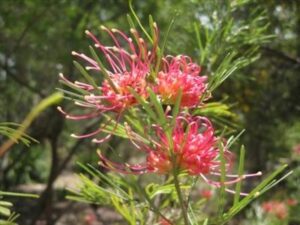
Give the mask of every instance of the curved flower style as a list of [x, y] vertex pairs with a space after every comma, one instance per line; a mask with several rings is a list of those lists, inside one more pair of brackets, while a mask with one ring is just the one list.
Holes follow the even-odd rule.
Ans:
[[157, 81], [156, 91], [161, 97], [162, 101], [166, 104], [174, 104], [178, 96], [178, 90], [181, 89], [182, 93], [181, 106], [194, 107], [198, 105], [201, 101], [201, 97], [207, 89], [207, 76], [199, 76], [201, 69], [197, 64], [193, 63], [191, 59], [187, 56], [183, 55], [180, 55], [175, 57], [171, 56], [168, 56], [162, 59], [162, 71], [158, 72]]
[[[221, 140], [215, 136], [213, 127], [211, 123], [207, 118], [198, 116], [178, 116], [172, 134], [172, 144], [170, 144], [166, 134], [160, 126], [154, 126], [156, 133], [156, 140], [152, 140], [152, 145], [141, 144], [137, 147], [147, 153], [146, 162], [135, 165], [121, 164], [112, 162], [99, 153], [100, 163], [103, 167], [123, 173], [132, 173], [136, 174], [149, 173], [167, 174], [172, 172], [175, 168], [186, 172], [190, 175], [199, 175], [209, 184], [217, 187], [221, 187], [221, 183], [208, 178], [207, 176], [220, 176], [221, 172], [220, 150], [219, 147]], [[261, 175], [261, 172], [253, 174], [248, 174], [241, 176], [226, 174], [230, 179], [223, 184], [227, 185], [234, 184], [245, 178], [255, 176]], [[229, 171], [232, 166], [232, 153], [226, 149], [226, 144], [224, 150], [224, 154], [226, 173]], [[233, 192], [231, 189], [225, 189], [229, 192]], [[241, 193], [241, 195], [246, 195], [246, 193]]]
[[[62, 110], [62, 108], [57, 108], [69, 119], [78, 120], [94, 118], [107, 111], [114, 112], [119, 115], [127, 108], [137, 103], [137, 101], [131, 93], [132, 88], [137, 94], [143, 98], [147, 98], [148, 94], [146, 90], [147, 84], [146, 79], [150, 72], [151, 63], [155, 61], [158, 37], [158, 29], [154, 23], [155, 34], [153, 48], [149, 51], [145, 41], [141, 38], [136, 30], [130, 29], [136, 43], [135, 45], [133, 40], [121, 31], [116, 29], [109, 29], [103, 26], [102, 29], [107, 32], [113, 42], [113, 46], [106, 46], [99, 41], [89, 30], [85, 32], [95, 43], [96, 50], [99, 50], [106, 62], [108, 68], [104, 68], [104, 65], [96, 59], [89, 57], [82, 53], [72, 52], [72, 54], [86, 61], [88, 65], [84, 68], [87, 70], [99, 71], [103, 74], [105, 79], [99, 86], [95, 84], [85, 83], [76, 81], [72, 82], [67, 79], [60, 73], [60, 77], [67, 85], [81, 90], [80, 93], [85, 93], [82, 100], [74, 103], [80, 106], [93, 111], [84, 115], [71, 115]], [[78, 138], [84, 138], [92, 136], [99, 133], [101, 129], [86, 135], [71, 135]], [[125, 42], [126, 46], [122, 47]]]

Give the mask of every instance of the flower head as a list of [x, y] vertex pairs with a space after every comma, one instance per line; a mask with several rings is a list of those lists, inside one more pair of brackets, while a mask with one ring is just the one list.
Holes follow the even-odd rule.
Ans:
[[[172, 153], [176, 159], [176, 163], [180, 169], [185, 170], [192, 175], [207, 174], [218, 169], [220, 163], [218, 159], [219, 151], [217, 144], [217, 139], [214, 135], [214, 130], [209, 120], [204, 117], [190, 117], [186, 118], [180, 115], [176, 120], [176, 124], [172, 132], [173, 149], [171, 149], [171, 145], [168, 140], [166, 135], [159, 126], [157, 129], [157, 136], [161, 141], [156, 145], [154, 149], [149, 149], [149, 155], [147, 159], [148, 169], [151, 171], [161, 173], [168, 173], [172, 168]], [[230, 152], [225, 152], [228, 157]]]
[[[146, 160], [144, 163], [132, 165], [112, 162], [99, 152], [100, 162], [101, 166], [123, 173], [130, 173], [139, 174], [146, 173], [169, 174], [174, 170], [186, 171], [189, 175], [197, 175], [202, 177], [204, 181], [213, 186], [217, 187], [221, 187], [221, 183], [218, 181], [214, 181], [212, 177], [221, 175], [221, 169], [220, 146], [222, 146], [225, 162], [226, 176], [231, 179], [224, 182], [224, 185], [230, 185], [236, 183], [245, 178], [261, 175], [261, 172], [250, 174], [246, 174], [241, 176], [229, 174], [229, 171], [232, 166], [232, 154], [226, 147], [226, 143], [215, 136], [214, 130], [210, 121], [205, 117], [185, 115], [179, 115], [175, 120], [175, 124], [171, 136], [172, 140], [171, 144], [163, 128], [158, 125], [153, 125], [154, 129], [156, 133], [155, 137], [151, 137], [151, 144], [139, 143], [133, 142], [138, 148], [146, 153]], [[130, 135], [132, 139], [135, 139], [135, 135], [131, 133]], [[235, 192], [227, 188], [225, 189], [229, 192]], [[245, 193], [241, 193], [241, 195], [248, 195]]]
[[182, 92], [181, 106], [193, 107], [199, 104], [202, 96], [207, 89], [207, 76], [199, 76], [201, 69], [197, 64], [193, 63], [191, 59], [188, 56], [180, 55], [175, 57], [171, 56], [166, 57], [162, 59], [162, 70], [158, 73], [157, 78], [157, 83], [156, 90], [165, 104], [174, 104], [178, 97], [180, 88]]
[[[139, 35], [135, 29], [130, 29], [137, 42], [135, 46], [133, 40], [122, 32], [116, 29], [109, 29], [103, 26], [102, 29], [107, 32], [113, 41], [114, 46], [106, 46], [99, 41], [91, 32], [86, 31], [86, 33], [94, 42], [96, 47], [105, 59], [108, 66], [108, 68], [104, 68], [104, 66], [99, 64], [97, 60], [89, 57], [84, 54], [80, 54], [74, 51], [72, 54], [84, 60], [88, 63], [87, 70], [101, 71], [105, 78], [102, 84], [99, 88], [101, 94], [91, 93], [85, 96], [85, 100], [89, 103], [95, 105], [98, 109], [110, 107], [115, 110], [121, 110], [131, 105], [136, 103], [136, 102], [129, 89], [134, 89], [141, 97], [146, 97], [146, 78], [150, 71], [151, 63], [155, 57], [157, 44], [154, 44], [153, 50], [149, 51], [145, 42]], [[121, 42], [126, 43], [128, 50], [124, 47], [121, 46]], [[90, 87], [90, 91], [94, 89], [92, 85], [87, 85]]]
[[[89, 30], [85, 32], [93, 41], [97, 52], [101, 54], [100, 57], [102, 61], [98, 59], [94, 54], [90, 57], [82, 53], [72, 52], [73, 55], [83, 60], [87, 63], [86, 67], [82, 68], [83, 72], [92, 71], [98, 72], [103, 76], [99, 80], [103, 80], [101, 84], [78, 82], [79, 81], [71, 82], [60, 73], [61, 80], [69, 86], [73, 87], [83, 95], [80, 101], [76, 101], [75, 104], [89, 110], [88, 114], [78, 115], [71, 115], [67, 113], [59, 106], [59, 110], [69, 119], [78, 120], [94, 118], [105, 112], [113, 112], [119, 115], [126, 109], [137, 103], [135, 98], [130, 91], [134, 90], [137, 94], [143, 98], [147, 98], [148, 95], [146, 90], [147, 84], [146, 79], [150, 72], [151, 63], [155, 60], [156, 54], [158, 35], [158, 30], [154, 25], [155, 35], [153, 46], [151, 50], [149, 50], [144, 40], [141, 38], [136, 30], [131, 29], [132, 36], [134, 37], [135, 42], [129, 37], [121, 31], [116, 29], [109, 29], [103, 26], [102, 28], [110, 37], [112, 41], [113, 45], [105, 45], [96, 38]], [[83, 138], [98, 134], [102, 129], [96, 131], [85, 135], [73, 135], [74, 137]]]

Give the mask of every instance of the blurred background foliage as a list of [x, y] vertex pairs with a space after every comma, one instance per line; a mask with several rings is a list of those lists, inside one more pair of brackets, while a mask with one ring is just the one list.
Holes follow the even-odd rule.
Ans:
[[[233, 122], [246, 130], [240, 142], [245, 144], [247, 151], [247, 161], [249, 170], [271, 170], [281, 161], [289, 162], [295, 169], [299, 164], [299, 154], [292, 150], [300, 141], [300, 78], [299, 74], [300, 62], [300, 1], [270, 0], [265, 1], [247, 0], [188, 0], [184, 1], [174, 0], [158, 1], [133, 1], [134, 9], [144, 25], [148, 25], [148, 15], [151, 14], [157, 22], [162, 40], [173, 17], [175, 22], [169, 36], [165, 52], [169, 54], [184, 54], [189, 55], [202, 66], [203, 73], [212, 76], [216, 68], [228, 54], [236, 54], [232, 58], [245, 54], [252, 54], [254, 63], [237, 71], [213, 93], [213, 101], [226, 102], [237, 116]], [[84, 30], [91, 29], [104, 43], [108, 37], [99, 31], [100, 25], [128, 31], [129, 27], [126, 16], [129, 12], [128, 2], [121, 0], [47, 0], [1, 0], [0, 8], [0, 122], [11, 121], [20, 123], [37, 102], [54, 92], [58, 85], [58, 73], [62, 72], [72, 80], [76, 80], [79, 76], [72, 62], [71, 51], [88, 52], [89, 41], [84, 34]], [[40, 142], [28, 148], [24, 145], [15, 145], [12, 150], [0, 160], [0, 189], [10, 190], [21, 184], [28, 183], [43, 183], [47, 184], [38, 203], [32, 219], [27, 219], [27, 223], [35, 221], [44, 213], [50, 214], [52, 201], [57, 200], [58, 195], [53, 192], [53, 183], [62, 174], [75, 169], [73, 161], [89, 162], [96, 166], [97, 160], [95, 151], [97, 147], [88, 140], [78, 140], [68, 137], [74, 130], [86, 133], [97, 126], [99, 122], [74, 123], [66, 121], [54, 106], [40, 115], [30, 128], [28, 134]], [[204, 50], [200, 48], [194, 26], [198, 27], [200, 40], [204, 40]], [[122, 147], [120, 143], [113, 139], [106, 146], [115, 148]], [[297, 191], [293, 177], [288, 185], [292, 194]], [[205, 31], [210, 34], [214, 31], [215, 40], [208, 41]], [[66, 101], [62, 105], [71, 111], [73, 106]], [[228, 25], [229, 33], [220, 29]], [[0, 143], [5, 142], [5, 137], [0, 136]], [[247, 52], [250, 48], [255, 52]]]

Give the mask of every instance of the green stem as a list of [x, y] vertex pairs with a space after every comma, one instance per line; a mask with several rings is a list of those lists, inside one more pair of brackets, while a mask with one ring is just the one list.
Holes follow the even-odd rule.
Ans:
[[136, 189], [140, 195], [142, 195], [148, 203], [150, 207], [150, 210], [156, 214], [156, 215], [160, 215], [159, 216], [167, 221], [169, 221], [169, 219], [167, 218], [161, 213], [159, 208], [154, 204], [152, 200], [145, 191], [142, 185], [138, 182], [134, 182], [133, 185], [138, 189]]
[[176, 164], [176, 160], [174, 156], [173, 159], [173, 171], [174, 183], [176, 191], [179, 201], [180, 206], [182, 211], [184, 222], [185, 225], [189, 225], [188, 217], [187, 213], [187, 209], [186, 207], [183, 199], [181, 190], [179, 182], [177, 168]]
[[184, 225], [189, 225], [187, 210], [185, 203], [183, 199], [181, 190], [178, 177], [178, 169], [177, 158], [175, 154], [174, 153], [174, 144], [172, 138], [172, 133], [173, 127], [171, 130], [169, 127], [169, 129], [165, 131], [170, 148], [169, 149], [169, 153], [171, 157], [173, 170], [172, 169], [174, 179], [174, 183], [176, 191], [181, 209], [183, 216], [184, 221]]

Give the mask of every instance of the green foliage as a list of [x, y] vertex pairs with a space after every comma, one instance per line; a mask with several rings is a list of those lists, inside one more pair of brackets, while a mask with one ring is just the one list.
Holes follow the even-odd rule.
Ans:
[[[0, 221], [0, 225], [17, 225], [15, 222], [19, 215], [13, 212], [11, 212], [11, 207], [13, 207], [13, 205], [11, 202], [0, 200]], [[0, 191], [0, 199], [2, 199], [4, 195], [5, 196], [23, 197], [36, 198], [39, 196], [32, 194], [17, 193], [7, 192]], [[1, 219], [1, 218], [5, 218], [5, 220]]]
[[[151, 213], [147, 210], [151, 210], [159, 216], [165, 216], [179, 219], [183, 218], [177, 218], [178, 213], [173, 205], [173, 214], [165, 213], [169, 211], [168, 208], [173, 201], [178, 202], [178, 198], [172, 177], [165, 181], [164, 184], [155, 184], [151, 183], [145, 186], [134, 176], [122, 176], [118, 174], [101, 172], [97, 169], [89, 165], [87, 166], [79, 165], [88, 176], [81, 174], [79, 176], [81, 182], [76, 190], [70, 190], [70, 195], [66, 197], [72, 200], [89, 203], [111, 206], [115, 208], [116, 212], [120, 213], [129, 224], [134, 224], [138, 221], [142, 224], [147, 224], [145, 220]], [[237, 193], [233, 196], [234, 200], [230, 208], [219, 214], [206, 218], [204, 213], [199, 214], [193, 211], [195, 209], [198, 211], [203, 203], [203, 199], [199, 198], [189, 202], [189, 206], [188, 215], [193, 224], [205, 223], [210, 224], [225, 224], [246, 207], [248, 204], [278, 183], [291, 173], [286, 174], [283, 178], [275, 179], [278, 175], [282, 173], [286, 166], [284, 165], [265, 178], [262, 182], [253, 189], [247, 196], [240, 199], [239, 194], [242, 180], [236, 184]], [[192, 188], [190, 183], [180, 183], [180, 189], [188, 195]], [[229, 199], [223, 193], [221, 201], [228, 202]], [[185, 174], [181, 174], [180, 178], [185, 180], [189, 177]], [[244, 154], [241, 154], [240, 162], [243, 162]], [[243, 173], [241, 164], [239, 173]]]
[[238, 120], [238, 115], [231, 111], [233, 107], [221, 102], [210, 102], [197, 109], [193, 112], [194, 114], [195, 115], [206, 116], [211, 118], [214, 123], [220, 127], [224, 127], [231, 128], [231, 131], [235, 132], [240, 127], [238, 123], [239, 119]]
[[85, 173], [86, 173], [92, 178], [89, 178], [82, 174], [79, 175], [81, 182], [78, 190], [70, 190], [72, 195], [67, 196], [68, 199], [85, 202], [110, 206], [113, 206], [118, 213], [120, 213], [129, 224], [136, 224], [136, 221], [139, 220], [141, 224], [145, 224], [143, 221], [145, 217], [142, 216], [141, 206], [143, 203], [138, 201], [133, 195], [133, 191], [135, 188], [129, 180], [128, 178], [123, 177], [112, 174], [105, 174], [101, 172], [97, 169], [89, 165], [87, 166], [80, 164]]
[[11, 215], [11, 212], [9, 208], [12, 207], [12, 203], [5, 201], [0, 201], [0, 213], [2, 216], [6, 216], [7, 217]]
[[267, 34], [268, 22], [264, 11], [258, 8], [250, 12], [248, 17], [236, 20], [236, 15], [242, 12], [249, 3], [249, 1], [241, 1], [238, 3], [235, 1], [227, 1], [224, 7], [219, 7], [219, 1], [212, 1], [211, 5], [208, 6], [217, 9], [210, 13], [204, 10], [199, 13], [199, 24], [195, 22], [194, 27], [197, 39], [199, 60], [200, 65], [205, 65], [210, 76], [209, 90], [213, 91], [231, 75], [235, 72], [255, 61], [259, 58], [259, 54], [258, 47], [267, 42], [274, 36]]
[[36, 142], [36, 140], [28, 135], [24, 134], [26, 133], [21, 133], [19, 138], [14, 137], [16, 136], [16, 132], [18, 132], [18, 128], [23, 125], [20, 125], [15, 123], [7, 122], [1, 122], [0, 125], [0, 134], [7, 137], [8, 138], [12, 140], [16, 143], [20, 142], [19, 141], [26, 145], [27, 147], [29, 146], [31, 142]]
[[[9, 140], [2, 145], [0, 149], [0, 157], [2, 157], [9, 149], [13, 144], [13, 142], [17, 142], [17, 140], [21, 139], [24, 143], [28, 145], [29, 144], [29, 140], [31, 141], [35, 141], [34, 139], [25, 134], [24, 133], [29, 126], [30, 126], [34, 119], [39, 115], [46, 109], [49, 107], [58, 103], [62, 100], [63, 95], [60, 93], [55, 93], [50, 96], [44, 99], [30, 111], [17, 130], [14, 130], [8, 127], [4, 127], [3, 125], [1, 130], [1, 123], [0, 125], [0, 133], [2, 133], [9, 137]], [[13, 123], [2, 123], [2, 124], [6, 125], [13, 125]]]
[[[271, 170], [278, 165], [277, 160], [292, 163], [292, 167], [297, 167], [299, 163], [293, 154], [291, 162], [290, 150], [298, 140], [298, 128], [292, 128], [300, 118], [299, 113], [299, 15], [300, 6], [298, 1], [215, 0], [209, 1], [201, 0], [181, 1], [177, 0], [155, 1], [132, 1], [132, 7], [135, 11], [140, 25], [148, 23], [148, 16], [150, 12], [158, 22], [163, 40], [161, 48], [167, 54], [185, 53], [200, 63], [204, 74], [209, 76], [211, 90], [215, 90], [213, 102], [194, 112], [198, 115], [210, 116], [217, 127], [227, 127], [225, 136], [234, 134], [241, 127], [245, 127], [247, 131], [241, 138], [248, 150], [246, 163], [251, 170], [262, 169]], [[0, 106], [0, 121], [15, 121], [19, 123], [37, 102], [50, 94], [57, 85], [57, 73], [62, 71], [73, 80], [84, 79], [75, 69], [70, 56], [70, 51], [87, 49], [83, 31], [88, 28], [96, 32], [100, 23], [126, 30], [128, 26], [124, 18], [125, 14], [130, 12], [127, 1], [91, 1], [46, 1], [36, 0], [34, 1], [0, 1], [0, 86], [1, 91]], [[57, 135], [59, 142], [59, 157], [63, 158], [76, 142], [67, 136], [76, 125], [69, 123], [60, 131], [51, 128], [58, 116], [50, 112], [43, 117], [41, 124], [46, 124], [49, 130], [46, 134], [35, 126], [31, 127], [27, 134], [38, 133], [38, 137], [34, 136], [40, 143], [40, 147], [34, 147], [20, 160], [20, 153], [24, 150], [22, 145], [14, 146], [14, 150], [0, 164], [4, 171], [10, 168], [9, 172], [0, 176], [0, 184], [8, 186], [26, 180], [28, 167], [36, 171], [41, 171], [37, 165], [42, 161], [45, 154], [48, 158], [44, 161], [50, 161], [50, 145], [45, 143]], [[141, 112], [133, 111], [134, 116], [126, 117], [125, 121], [140, 134], [144, 134], [143, 125], [138, 122]], [[120, 126], [115, 130], [115, 123], [112, 121], [103, 131], [110, 133], [114, 133], [123, 138], [127, 137], [125, 124]], [[297, 193], [298, 171], [282, 186], [285, 191]], [[81, 101], [83, 93], [75, 93], [71, 89], [63, 90], [66, 99]], [[94, 151], [94, 146], [84, 141], [85, 147], [77, 147], [86, 155], [86, 151]], [[153, 101], [144, 103], [153, 111], [153, 121], [157, 115]], [[1, 135], [10, 135], [14, 131], [5, 129], [0, 123]], [[10, 164], [17, 160], [22, 162], [11, 168], [6, 166], [5, 162]], [[153, 19], [150, 19], [150, 29], [144, 27], [150, 36]], [[140, 27], [132, 16], [132, 25], [139, 29]], [[5, 127], [16, 130], [18, 126], [5, 124]], [[99, 37], [104, 43], [108, 38], [100, 33]], [[90, 123], [84, 123], [79, 125], [83, 131]], [[29, 138], [23, 135], [20, 140], [28, 143]], [[44, 174], [49, 174], [50, 169], [42, 169]], [[147, 144], [147, 137], [140, 138]], [[204, 220], [202, 224], [207, 224], [211, 221]], [[145, 107], [142, 112], [149, 113]], [[102, 79], [92, 74], [93, 78]], [[276, 35], [271, 42], [272, 34]], [[173, 107], [174, 115], [178, 114]], [[72, 109], [67, 102], [66, 107]], [[254, 59], [255, 63], [248, 66]], [[114, 145], [113, 141], [108, 145]], [[191, 212], [190, 218], [194, 218]]]

